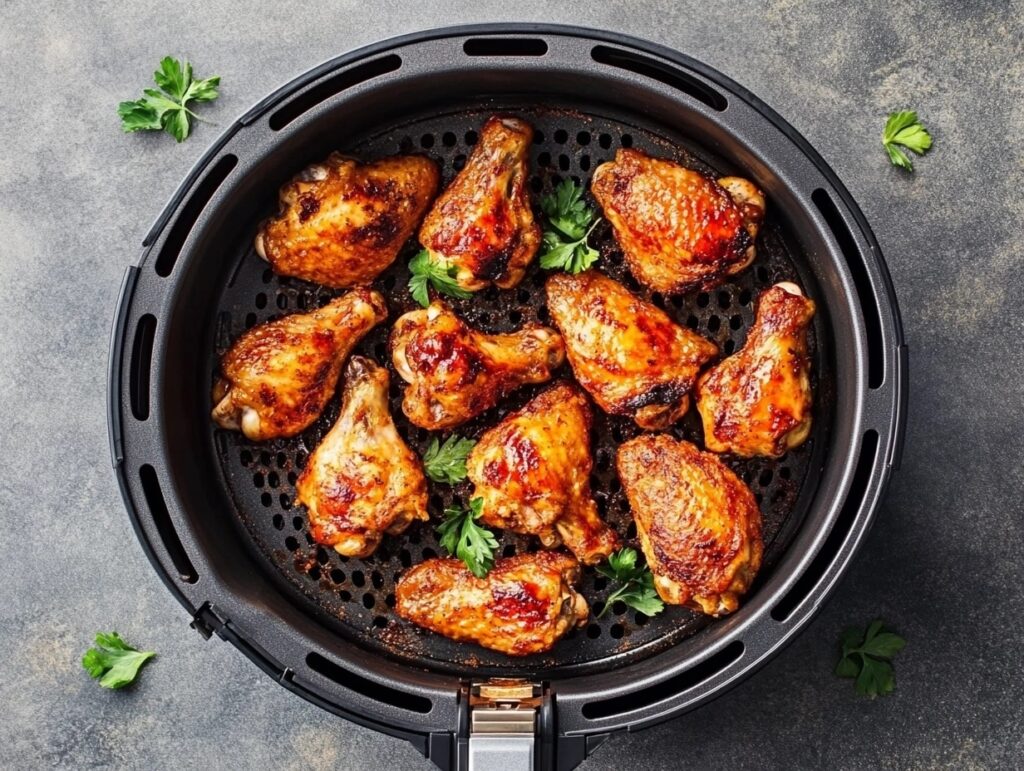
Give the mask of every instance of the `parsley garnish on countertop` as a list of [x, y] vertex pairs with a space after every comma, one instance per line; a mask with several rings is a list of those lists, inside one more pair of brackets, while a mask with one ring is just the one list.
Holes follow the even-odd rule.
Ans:
[[191, 65], [187, 60], [183, 63], [167, 55], [160, 63], [160, 67], [154, 74], [154, 79], [159, 89], [147, 88], [143, 90], [144, 96], [139, 100], [120, 102], [117, 111], [122, 120], [122, 129], [127, 133], [139, 131], [165, 130], [180, 143], [190, 135], [192, 120], [204, 120], [187, 107], [189, 102], [210, 102], [218, 97], [219, 75], [197, 81], [193, 78]]
[[932, 145], [932, 139], [929, 133], [919, 121], [916, 111], [900, 111], [889, 114], [882, 136], [882, 141], [890, 160], [893, 165], [913, 172], [913, 165], [909, 156], [899, 148], [901, 146], [919, 155], [924, 154]]
[[143, 664], [157, 654], [151, 651], [139, 651], [125, 642], [116, 632], [101, 633], [95, 635], [95, 647], [88, 649], [82, 659], [82, 667], [105, 688], [118, 689], [131, 684], [136, 679]]
[[905, 639], [892, 632], [883, 631], [884, 622], [877, 620], [869, 625], [866, 631], [853, 627], [846, 629], [840, 639], [841, 657], [834, 671], [837, 675], [844, 678], [855, 678], [855, 687], [858, 693], [873, 698], [879, 695], [886, 695], [892, 692], [895, 686], [894, 673], [891, 660], [905, 645]]

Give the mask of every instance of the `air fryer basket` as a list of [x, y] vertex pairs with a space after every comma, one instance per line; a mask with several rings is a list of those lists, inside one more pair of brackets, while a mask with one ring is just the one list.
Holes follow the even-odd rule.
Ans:
[[[523, 679], [537, 687], [537, 760], [571, 768], [613, 731], [638, 728], [696, 706], [749, 673], [803, 626], [837, 580], [861, 540], [898, 457], [904, 412], [906, 351], [888, 275], [873, 236], [847, 192], [805, 141], [756, 98], [714, 71], [677, 53], [607, 33], [559, 27], [489, 26], [427, 32], [363, 49], [323, 65], [267, 98], [235, 123], [197, 165], [146, 238], [141, 263], [126, 272], [111, 346], [110, 425], [114, 463], [134, 526], [153, 564], [202, 632], [227, 638], [288, 688], [349, 719], [410, 740], [441, 767], [463, 767], [470, 720], [469, 687], [496, 677]], [[643, 293], [672, 316], [717, 342], [726, 354], [743, 343], [759, 291], [780, 279], [796, 280], [820, 308], [812, 332], [816, 401], [812, 440], [780, 460], [728, 461], [756, 492], [765, 518], [766, 561], [755, 587], [738, 613], [715, 623], [678, 607], [649, 619], [620, 605], [541, 655], [517, 660], [420, 631], [392, 613], [394, 583], [407, 566], [440, 552], [431, 524], [417, 525], [364, 561], [344, 558], [311, 542], [303, 512], [293, 507], [295, 475], [337, 414], [336, 400], [312, 428], [296, 439], [254, 444], [238, 433], [215, 430], [208, 416], [216, 358], [243, 330], [272, 317], [324, 303], [337, 292], [273, 274], [250, 248], [257, 222], [276, 209], [277, 188], [296, 171], [338, 149], [366, 159], [405, 151], [425, 153], [440, 162], [446, 182], [464, 163], [485, 118], [497, 111], [521, 115], [535, 127], [531, 186], [539, 195], [567, 176], [583, 181], [619, 147], [635, 146], [714, 173], [748, 175], [767, 192], [768, 214], [754, 266], [714, 291], [669, 298]], [[519, 288], [451, 303], [468, 321], [490, 332], [547, 320], [542, 272], [535, 264]], [[614, 469], [614, 447], [637, 428], [596, 411], [593, 488], [603, 515], [626, 537], [636, 535]], [[412, 245], [376, 283], [389, 299], [391, 321], [414, 305], [404, 288]], [[638, 291], [605, 224], [595, 232], [603, 270]], [[392, 371], [391, 407], [402, 434], [421, 453], [431, 436], [403, 420], [400, 379]], [[473, 437], [537, 392], [530, 388], [458, 430]], [[390, 323], [375, 330], [357, 350], [391, 367], [385, 344]], [[599, 608], [608, 592], [603, 579], [588, 567], [580, 589]], [[469, 486], [432, 488], [434, 515], [453, 500], [468, 500]], [[700, 442], [701, 428], [692, 411], [673, 433]], [[529, 537], [504, 535], [503, 554], [537, 547]]]

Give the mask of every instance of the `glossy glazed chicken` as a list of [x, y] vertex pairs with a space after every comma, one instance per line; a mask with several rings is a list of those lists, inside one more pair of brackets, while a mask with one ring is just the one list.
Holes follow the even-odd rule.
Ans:
[[812, 394], [810, 384], [810, 362], [807, 346], [807, 331], [815, 312], [815, 306], [794, 283], [778, 283], [762, 293], [758, 300], [756, 317], [743, 348], [708, 371], [699, 379], [696, 391], [698, 408], [704, 427], [705, 447], [716, 452], [731, 452], [744, 457], [761, 456], [778, 457], [807, 440], [811, 426]]
[[562, 335], [575, 377], [607, 413], [633, 417], [642, 428], [652, 429], [667, 427], [685, 413], [689, 405], [689, 394], [701, 367], [719, 353], [714, 344], [688, 329], [675, 324], [663, 311], [633, 295], [626, 287], [596, 271], [588, 271], [580, 274], [556, 273], [549, 278], [546, 285], [548, 306], [553, 322]]
[[585, 395], [575, 386], [567, 382], [559, 382], [544, 391], [523, 407], [483, 434], [469, 456], [467, 463], [468, 477], [475, 485], [474, 497], [483, 498], [483, 521], [489, 525], [518, 532], [537, 535], [546, 547], [554, 548], [564, 543], [583, 564], [597, 564], [620, 546], [618, 536], [599, 516], [596, 504], [591, 496], [589, 477], [592, 467], [590, 448], [591, 411]]
[[402, 409], [415, 425], [429, 429], [440, 429], [455, 426], [494, 406], [503, 398], [523, 384], [545, 382], [564, 359], [562, 339], [553, 329], [530, 324], [516, 333], [489, 335], [469, 327], [442, 302], [435, 301], [426, 309], [409, 312], [397, 320], [391, 334], [390, 343], [395, 369], [409, 385], [406, 389]]
[[456, 281], [467, 291], [477, 291], [492, 282], [501, 288], [510, 288], [519, 283], [540, 245], [541, 229], [533, 217], [528, 191], [528, 153], [533, 137], [532, 127], [521, 119], [510, 116], [494, 116], [483, 125], [479, 139], [465, 166], [437, 200], [419, 230], [419, 241], [436, 258], [456, 268]]
[[571, 628], [585, 624], [589, 614], [587, 600], [572, 588], [579, 578], [579, 563], [564, 553], [541, 551], [497, 560], [487, 577], [477, 579], [461, 560], [436, 558], [427, 560], [408, 571], [397, 584], [395, 610], [402, 617], [416, 624], [455, 640], [475, 642], [482, 646], [513, 656], [523, 656], [547, 651]]
[[311, 455], [296, 484], [297, 501], [307, 507], [311, 534], [316, 541], [346, 556], [366, 557], [376, 549], [384, 533], [394, 535], [403, 532], [413, 520], [427, 520], [427, 485], [420, 459], [406, 444], [398, 433], [388, 408], [388, 372], [364, 357], [354, 356], [346, 368], [342, 407], [337, 421]]
[[761, 514], [751, 490], [714, 454], [702, 451], [692, 444], [663, 435], [643, 435], [622, 444], [617, 454], [617, 468], [636, 523], [643, 552], [652, 571], [657, 592], [666, 603], [685, 605], [715, 617], [736, 611], [740, 598], [749, 588], [762, 562]]
[[398, 156], [365, 163], [334, 153], [323, 162], [310, 166], [280, 190], [280, 213], [262, 224], [255, 240], [256, 252], [269, 262], [276, 272], [337, 288], [369, 284], [395, 260], [402, 246], [415, 230], [438, 190], [440, 175], [435, 163], [422, 156]]
[[311, 312], [293, 314], [252, 328], [238, 338], [221, 359], [221, 375], [214, 388], [212, 417], [222, 427], [242, 431], [247, 438], [256, 441], [293, 436], [311, 425], [320, 415], [336, 388], [342, 366], [349, 353], [364, 336], [387, 316], [385, 301], [379, 292], [358, 288]]
[[612, 225], [629, 267], [636, 279], [653, 290], [665, 293], [681, 293], [696, 287], [709, 288], [748, 266], [755, 256], [754, 241], [764, 216], [765, 204], [763, 193], [748, 181], [737, 177], [727, 177], [716, 180], [670, 161], [651, 157], [638, 150], [620, 148], [614, 160], [601, 165], [595, 171], [590, 189]]

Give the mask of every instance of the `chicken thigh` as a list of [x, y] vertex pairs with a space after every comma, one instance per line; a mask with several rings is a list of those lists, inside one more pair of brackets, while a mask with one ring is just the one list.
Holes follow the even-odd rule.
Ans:
[[322, 163], [311, 166], [280, 190], [280, 213], [262, 224], [255, 241], [256, 252], [269, 262], [276, 272], [337, 288], [369, 284], [395, 260], [402, 246], [415, 230], [437, 191], [440, 175], [435, 163], [422, 156], [398, 156], [365, 163], [334, 153]]
[[499, 559], [485, 578], [476, 578], [460, 559], [431, 558], [409, 570], [397, 583], [395, 611], [402, 617], [430, 630], [459, 641], [473, 641], [484, 647], [513, 656], [523, 656], [547, 651], [571, 628], [585, 624], [589, 614], [588, 602], [572, 588], [579, 579], [580, 571], [578, 561], [566, 554], [543, 551]]
[[663, 435], [642, 435], [620, 445], [617, 456], [617, 468], [637, 526], [638, 535], [658, 593], [666, 603], [685, 605], [715, 617], [736, 611], [740, 598], [749, 588], [762, 562], [761, 512], [751, 490], [714, 454], [700, 451], [695, 445]]
[[354, 356], [347, 366], [341, 411], [335, 424], [310, 456], [296, 484], [297, 501], [307, 507], [311, 534], [318, 543], [331, 547], [344, 556], [366, 557], [376, 549], [384, 533], [394, 535], [403, 532], [413, 520], [427, 520], [427, 484], [420, 460], [399, 435], [389, 411], [387, 396], [389, 377], [385, 369], [362, 357]]
[[376, 291], [358, 288], [311, 312], [293, 314], [252, 328], [239, 337], [221, 359], [221, 376], [214, 388], [212, 418], [223, 428], [240, 430], [253, 441], [293, 436], [311, 425], [319, 416], [335, 391], [342, 366], [349, 353], [366, 334], [388, 316], [384, 298]]
[[420, 228], [419, 240], [435, 259], [456, 269], [455, 280], [466, 291], [477, 291], [492, 282], [501, 288], [510, 288], [519, 283], [541, 244], [541, 228], [534, 219], [527, 189], [528, 174], [527, 159], [533, 135], [532, 127], [521, 119], [510, 116], [494, 116], [483, 125], [479, 139], [465, 166], [437, 200]]
[[469, 456], [467, 463], [468, 477], [476, 485], [473, 497], [483, 498], [483, 521], [489, 525], [518, 532], [538, 535], [545, 547], [554, 548], [564, 543], [584, 564], [595, 564], [602, 561], [620, 545], [617, 535], [600, 517], [590, 491], [589, 479], [592, 466], [590, 447], [591, 410], [585, 396], [576, 386], [564, 381], [552, 386], [483, 434]]
[[701, 367], [719, 352], [714, 344], [686, 328], [676, 324], [659, 308], [638, 298], [616, 281], [596, 271], [589, 271], [576, 275], [556, 272], [546, 283], [548, 306], [554, 323], [563, 335], [569, 361], [577, 380], [607, 413], [633, 417], [640, 427], [651, 429], [667, 427], [683, 415], [689, 407], [689, 394]]
[[408, 312], [397, 320], [391, 334], [390, 343], [395, 369], [409, 385], [406, 389], [402, 409], [415, 425], [429, 429], [440, 429], [458, 425], [494, 406], [503, 398], [522, 385], [549, 380], [554, 369], [561, 365], [564, 358], [562, 339], [553, 329], [535, 325], [526, 326], [516, 333], [489, 335], [469, 327], [442, 302], [436, 301], [426, 309]]
[[812, 391], [810, 385], [810, 361], [807, 348], [807, 329], [814, 316], [815, 306], [794, 283], [778, 283], [762, 293], [758, 300], [756, 317], [743, 348], [708, 371], [700, 378], [696, 389], [697, 405], [704, 427], [705, 447], [716, 452], [731, 452], [744, 457], [760, 456], [779, 457], [806, 440], [811, 428]]
[[716, 181], [703, 174], [667, 160], [653, 158], [638, 150], [620, 148], [614, 161], [604, 163], [595, 170], [590, 189], [612, 226], [630, 269], [636, 279], [653, 290], [665, 293], [681, 293], [696, 287], [710, 288], [748, 266], [755, 256], [754, 241], [764, 216], [765, 204], [763, 193], [749, 181], [736, 177], [725, 177]]

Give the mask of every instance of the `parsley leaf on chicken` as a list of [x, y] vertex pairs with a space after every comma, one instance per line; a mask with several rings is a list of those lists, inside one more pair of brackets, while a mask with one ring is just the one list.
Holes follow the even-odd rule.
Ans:
[[593, 208], [587, 205], [583, 198], [583, 187], [570, 179], [565, 179], [556, 187], [554, 193], [541, 197], [541, 207], [549, 223], [543, 234], [543, 251], [540, 256], [540, 266], [545, 269], [560, 268], [574, 274], [585, 271], [599, 259], [599, 252], [588, 245], [587, 239], [600, 219]]
[[457, 435], [452, 435], [441, 445], [436, 437], [431, 441], [423, 458], [424, 471], [431, 480], [441, 483], [454, 484], [460, 482], [465, 479], [467, 475], [466, 462], [468, 455], [475, 445], [477, 440], [461, 437]]
[[453, 265], [448, 265], [432, 256], [428, 250], [424, 249], [415, 255], [409, 263], [410, 277], [408, 285], [412, 297], [424, 308], [430, 306], [429, 288], [431, 287], [439, 293], [461, 299], [471, 298], [472, 293], [459, 286], [455, 278], [458, 269]]
[[449, 508], [444, 511], [445, 520], [437, 529], [440, 536], [440, 545], [450, 554], [462, 560], [473, 574], [480, 579], [486, 576], [494, 564], [494, 553], [498, 547], [497, 540], [491, 531], [476, 523], [482, 514], [483, 498], [475, 498], [470, 503], [469, 508]]
[[637, 566], [638, 554], [635, 549], [625, 547], [619, 551], [608, 556], [607, 563], [598, 566], [596, 571], [621, 585], [608, 596], [598, 618], [602, 617], [612, 606], [615, 602], [620, 601], [648, 616], [653, 616], [664, 610], [664, 604], [654, 588], [653, 575], [647, 565]]
[[203, 120], [187, 107], [189, 102], [207, 102], [218, 98], [219, 75], [197, 81], [193, 78], [191, 65], [187, 60], [183, 63], [169, 56], [161, 60], [159, 69], [154, 73], [154, 79], [159, 89], [147, 88], [143, 90], [144, 96], [139, 100], [120, 102], [117, 111], [122, 120], [122, 130], [127, 133], [152, 130], [165, 130], [180, 142], [187, 138], [191, 130], [191, 119]]
[[913, 171], [913, 165], [910, 157], [897, 146], [901, 146], [919, 155], [924, 154], [932, 145], [932, 139], [929, 133], [919, 121], [916, 111], [900, 111], [889, 114], [882, 136], [882, 141], [890, 160], [892, 164], [908, 171]]
[[95, 647], [88, 649], [82, 659], [83, 668], [105, 688], [118, 689], [128, 685], [136, 679], [143, 664], [157, 654], [151, 651], [139, 651], [125, 642], [115, 631], [108, 633], [97, 633], [95, 637]]

